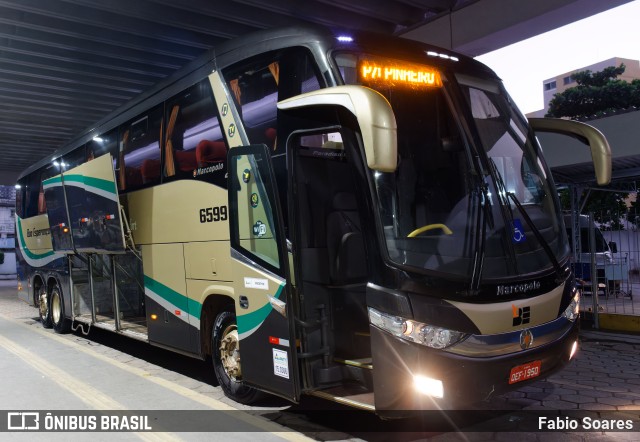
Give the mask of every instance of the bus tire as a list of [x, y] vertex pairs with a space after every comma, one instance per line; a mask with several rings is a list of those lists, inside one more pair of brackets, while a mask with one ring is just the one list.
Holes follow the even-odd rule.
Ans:
[[221, 312], [217, 315], [212, 328], [212, 361], [215, 375], [219, 384], [226, 396], [237, 402], [244, 404], [249, 404], [254, 402], [262, 396], [260, 391], [243, 383], [240, 362], [240, 355], [238, 346], [239, 342], [236, 321], [236, 316], [234, 312], [226, 310]]
[[52, 326], [50, 310], [50, 298], [47, 289], [46, 285], [43, 283], [38, 286], [36, 296], [39, 316], [41, 323], [44, 328], [51, 328]]
[[49, 297], [49, 304], [51, 324], [55, 332], [61, 334], [70, 332], [71, 325], [70, 321], [65, 317], [64, 302], [62, 291], [57, 281], [52, 287]]

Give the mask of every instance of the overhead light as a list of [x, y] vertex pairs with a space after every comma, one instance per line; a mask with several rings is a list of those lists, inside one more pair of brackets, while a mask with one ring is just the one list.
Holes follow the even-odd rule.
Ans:
[[353, 38], [351, 36], [343, 35], [342, 35], [337, 37], [337, 40], [341, 42], [345, 42], [348, 43], [353, 42]]
[[104, 140], [104, 139], [98, 136], [95, 137], [94, 136], [92, 140], [98, 142], [103, 142]]
[[458, 57], [446, 54], [433, 51], [426, 51], [426, 55], [430, 57], [438, 57], [444, 59], [446, 59], [457, 62], [459, 59]]
[[21, 185], [19, 184], [15, 184], [15, 189], [21, 189]]

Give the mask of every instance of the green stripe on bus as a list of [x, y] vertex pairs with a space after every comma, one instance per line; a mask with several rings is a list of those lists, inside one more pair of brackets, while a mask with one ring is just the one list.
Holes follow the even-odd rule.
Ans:
[[199, 302], [192, 300], [157, 281], [145, 275], [144, 278], [144, 285], [162, 298], [179, 309], [189, 313], [189, 314], [197, 319], [200, 319], [200, 317], [202, 306]]
[[116, 189], [115, 182], [108, 180], [92, 177], [79, 174], [72, 174], [63, 176], [65, 181], [82, 183], [87, 186], [93, 187], [109, 193], [116, 194]]
[[46, 252], [42, 254], [36, 254], [29, 250], [24, 239], [21, 223], [21, 219], [18, 217], [16, 217], [17, 221], [17, 228], [19, 236], [21, 247], [26, 256], [34, 260], [46, 258], [55, 254], [53, 250]]
[[47, 179], [43, 181], [43, 185], [48, 185], [56, 183], [62, 183], [61, 176], [59, 175]]
[[[268, 302], [257, 310], [243, 315], [237, 315], [237, 321], [238, 333], [242, 334], [260, 326], [265, 320], [273, 308], [269, 302]], [[284, 284], [279, 286], [279, 287], [274, 297], [279, 298], [284, 288]]]

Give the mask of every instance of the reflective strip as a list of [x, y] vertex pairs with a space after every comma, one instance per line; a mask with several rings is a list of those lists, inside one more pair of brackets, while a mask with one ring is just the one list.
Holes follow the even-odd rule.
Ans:
[[[185, 296], [146, 275], [144, 277], [145, 294], [166, 310], [175, 314], [177, 318], [193, 326], [199, 330], [200, 328], [200, 315], [202, 307], [200, 303]], [[180, 314], [176, 314], [179, 310]]]

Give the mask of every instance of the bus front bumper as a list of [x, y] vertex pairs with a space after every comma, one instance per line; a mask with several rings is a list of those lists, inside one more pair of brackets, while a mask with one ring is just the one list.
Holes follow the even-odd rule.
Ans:
[[[383, 417], [398, 417], [415, 410], [435, 410], [460, 409], [487, 399], [494, 395], [517, 389], [529, 383], [541, 380], [565, 366], [576, 351], [579, 331], [578, 321], [572, 322], [567, 321], [562, 328], [562, 334], [540, 346], [507, 354], [479, 357], [434, 349], [399, 338], [370, 324], [374, 368], [373, 373], [376, 412]], [[532, 378], [510, 383], [510, 379], [518, 367], [530, 364], [537, 366], [539, 362], [538, 374]], [[536, 330], [532, 329], [535, 336]]]

